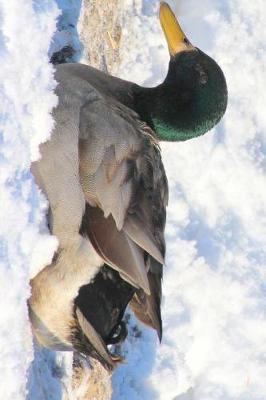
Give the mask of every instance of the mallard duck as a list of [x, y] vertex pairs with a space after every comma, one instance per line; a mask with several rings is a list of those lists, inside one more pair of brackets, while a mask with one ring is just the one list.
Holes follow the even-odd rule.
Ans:
[[167, 180], [161, 158], [159, 141], [182, 141], [204, 134], [217, 124], [225, 112], [227, 104], [227, 88], [223, 73], [215, 61], [191, 44], [185, 35], [168, 5], [163, 2], [160, 6], [160, 21], [169, 47], [170, 59], [168, 73], [163, 83], [154, 88], [144, 88], [134, 83], [122, 80], [82, 64], [63, 64], [56, 66], [55, 77], [58, 83], [56, 90], [58, 104], [54, 112], [55, 126], [50, 140], [40, 146], [42, 158], [32, 164], [32, 172], [38, 185], [49, 199], [49, 230], [58, 238], [59, 246], [51, 265], [45, 267], [32, 281], [32, 293], [29, 303], [30, 316], [35, 336], [41, 345], [58, 350], [74, 350], [83, 355], [95, 357], [107, 368], [112, 369], [121, 358], [109, 350], [108, 345], [123, 339], [126, 335], [126, 328], [122, 319], [128, 302], [139, 320], [157, 330], [160, 340], [162, 336], [162, 326], [160, 309], [162, 270], [165, 254], [164, 230], [165, 226], [165, 212], [168, 200]]

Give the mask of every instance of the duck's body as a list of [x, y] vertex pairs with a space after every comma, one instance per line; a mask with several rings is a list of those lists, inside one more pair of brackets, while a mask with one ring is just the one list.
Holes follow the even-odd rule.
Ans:
[[[63, 64], [56, 67], [58, 105], [54, 111], [55, 127], [50, 141], [40, 146], [42, 159], [32, 164], [32, 171], [38, 184], [48, 198], [50, 207], [49, 220], [50, 230], [59, 239], [59, 248], [53, 263], [38, 274], [32, 282], [32, 295], [29, 303], [32, 323], [38, 341], [45, 346], [65, 350], [75, 349], [80, 352], [98, 358], [107, 368], [112, 368], [117, 359], [108, 352], [106, 344], [114, 342], [117, 329], [123, 332], [117, 336], [124, 336], [121, 321], [128, 302], [139, 319], [157, 330], [160, 339], [162, 334], [161, 316], [160, 311], [162, 268], [165, 254], [164, 230], [165, 224], [165, 211], [168, 199], [168, 187], [157, 140], [184, 140], [204, 133], [218, 122], [225, 110], [226, 104], [226, 86], [222, 72], [216, 64], [188, 43], [170, 62], [169, 72], [164, 83], [156, 88], [147, 89], [111, 76], [82, 64]], [[161, 8], [164, 16], [166, 4], [162, 4]], [[176, 79], [178, 91], [172, 85]], [[187, 84], [186, 75], [192, 78]]]
[[[99, 320], [104, 319], [107, 325], [99, 334], [105, 342], [120, 322], [127, 304], [134, 296], [134, 301], [144, 305], [142, 320], [153, 326], [161, 338], [161, 324], [160, 307], [162, 267], [165, 249], [164, 238], [165, 210], [168, 195], [167, 182], [157, 142], [150, 129], [129, 106], [133, 107], [131, 89], [134, 85], [109, 76], [94, 69], [80, 64], [65, 64], [57, 66], [55, 76], [58, 83], [56, 91], [59, 101], [55, 114], [56, 125], [51, 140], [41, 146], [42, 159], [32, 165], [32, 171], [38, 184], [48, 197], [50, 205], [50, 231], [56, 235], [60, 243], [58, 255], [53, 264], [47, 267], [35, 278], [30, 303], [32, 315], [41, 316], [42, 325], [46, 328], [45, 339], [39, 337], [40, 343], [51, 346], [50, 342], [57, 336], [54, 348], [71, 348], [70, 335], [75, 336], [77, 331], [73, 300], [78, 294], [79, 288], [91, 281], [105, 262], [120, 273], [124, 286], [117, 274], [100, 282], [101, 271], [94, 283], [102, 293], [102, 297], [96, 297], [91, 286], [81, 292], [80, 297], [86, 297], [98, 302], [99, 315], [89, 321], [99, 332]], [[33, 325], [38, 338], [40, 325], [35, 317]], [[114, 301], [114, 295], [105, 296], [109, 284], [111, 294], [116, 290], [117, 305]], [[76, 302], [85, 315], [83, 299]], [[57, 297], [60, 292], [62, 296], [60, 302]]]

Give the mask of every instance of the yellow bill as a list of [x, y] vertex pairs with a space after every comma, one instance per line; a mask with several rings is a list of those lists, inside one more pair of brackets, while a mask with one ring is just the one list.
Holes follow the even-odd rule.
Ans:
[[174, 14], [169, 6], [166, 2], [161, 2], [160, 7], [159, 16], [161, 25], [166, 38], [170, 54], [173, 56], [182, 51], [194, 50], [195, 48], [188, 40], [185, 35], [180, 26]]

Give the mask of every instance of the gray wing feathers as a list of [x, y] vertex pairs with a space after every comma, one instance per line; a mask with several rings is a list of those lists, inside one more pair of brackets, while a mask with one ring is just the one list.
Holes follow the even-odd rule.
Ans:
[[109, 265], [119, 272], [123, 279], [127, 281], [134, 286], [143, 288], [146, 293], [150, 295], [150, 290], [147, 275], [147, 270], [144, 263], [143, 250], [125, 234], [123, 230], [119, 231], [116, 227], [116, 225], [112, 216], [105, 218], [102, 211], [98, 208], [92, 208], [87, 205], [85, 217], [87, 220], [83, 221], [86, 225], [86, 230], [89, 234], [91, 242], [99, 254], [105, 261]]
[[[122, 118], [113, 111], [106, 107], [104, 102], [99, 100], [98, 102], [94, 102], [83, 110], [80, 118], [82, 122], [80, 126], [81, 131], [80, 148], [80, 177], [86, 199], [91, 205], [97, 204], [104, 212], [105, 216], [112, 215], [116, 222], [117, 228], [121, 229], [124, 223], [125, 216], [132, 194], [132, 184], [127, 180], [128, 170], [128, 161], [136, 151], [140, 149], [141, 142], [139, 137], [129, 124], [124, 121], [124, 125]], [[92, 184], [95, 191], [94, 193], [88, 185], [89, 180]], [[99, 106], [101, 110], [102, 119], [99, 122]], [[95, 114], [98, 116], [96, 119]]]
[[115, 159], [113, 159], [114, 163], [109, 165], [104, 163], [106, 157], [104, 157], [102, 166], [97, 171], [95, 175], [96, 185], [96, 191], [101, 208], [104, 212], [105, 217], [108, 217], [111, 213], [116, 223], [118, 231], [122, 229], [124, 222], [125, 214], [129, 204], [132, 192], [132, 189], [130, 183], [126, 182], [127, 170], [128, 172], [126, 160], [121, 161], [120, 165], [116, 165]]
[[165, 209], [167, 201], [167, 183], [158, 147], [148, 129], [138, 118], [134, 112], [121, 105], [111, 101], [108, 105], [99, 96], [99, 99], [83, 107], [80, 118], [80, 179], [86, 200], [90, 206], [88, 221], [91, 241], [95, 248], [108, 265], [119, 271], [122, 278], [143, 291], [143, 300], [138, 299], [140, 309], [136, 314], [147, 320], [157, 331], [160, 338], [161, 332], [160, 302], [161, 296], [161, 274], [153, 278], [153, 270], [149, 272], [150, 264], [148, 254], [163, 268], [165, 247], [164, 241]]
[[145, 224], [144, 226], [142, 222], [137, 216], [130, 216], [125, 220], [124, 230], [130, 238], [148, 253], [152, 256], [162, 264], [164, 263], [164, 259], [152, 234]]
[[157, 332], [160, 342], [162, 337], [162, 325], [160, 309], [161, 297], [161, 285], [162, 273], [154, 274], [149, 271], [148, 274], [149, 283], [151, 292], [150, 295], [145, 294], [141, 289], [136, 292], [130, 303], [130, 307], [139, 320], [145, 324], [154, 328]]

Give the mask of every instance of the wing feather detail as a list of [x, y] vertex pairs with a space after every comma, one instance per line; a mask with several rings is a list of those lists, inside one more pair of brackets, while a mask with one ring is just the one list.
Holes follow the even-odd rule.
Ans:
[[148, 228], [146, 224], [145, 226], [137, 215], [132, 216], [130, 215], [126, 220], [124, 226], [124, 230], [130, 238], [149, 254], [155, 258], [159, 262], [164, 265], [164, 257], [162, 253], [158, 247], [154, 238], [151, 231]]
[[[168, 199], [168, 186], [161, 158], [159, 147], [150, 128], [141, 121], [136, 113], [124, 106], [113, 101], [107, 104], [105, 99], [100, 99], [83, 108], [81, 116], [80, 163], [80, 179], [87, 204], [83, 222], [92, 244], [107, 264], [118, 271], [122, 278], [138, 289], [131, 302], [132, 308], [139, 319], [156, 329], [161, 339], [162, 327], [160, 310], [162, 269], [164, 263], [165, 249], [164, 233], [165, 223], [165, 210]], [[101, 119], [99, 119], [99, 106], [101, 110]]]
[[162, 324], [160, 307], [161, 303], [161, 290], [162, 270], [162, 266], [154, 259], [150, 258], [149, 262], [153, 265], [156, 265], [156, 271], [152, 272], [155, 269], [152, 265], [148, 273], [148, 277], [151, 294], [147, 295], [143, 290], [138, 290], [133, 297], [130, 303], [130, 307], [138, 319], [143, 323], [155, 329], [157, 332], [160, 342], [162, 338]]
[[95, 249], [108, 265], [118, 271], [123, 279], [137, 288], [141, 288], [148, 294], [150, 294], [150, 290], [145, 263], [144, 264], [143, 250], [122, 231], [118, 230], [112, 217], [105, 218], [102, 211], [98, 208], [93, 208], [87, 205], [86, 210], [87, 220], [83, 219], [83, 223], [86, 227], [89, 238]]

